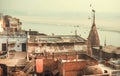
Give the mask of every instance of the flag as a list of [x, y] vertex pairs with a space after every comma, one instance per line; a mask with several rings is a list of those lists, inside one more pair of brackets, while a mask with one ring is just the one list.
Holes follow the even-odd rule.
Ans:
[[92, 8], [92, 12], [95, 12], [94, 8], [93, 10]]
[[92, 7], [91, 3], [90, 6], [91, 7]]

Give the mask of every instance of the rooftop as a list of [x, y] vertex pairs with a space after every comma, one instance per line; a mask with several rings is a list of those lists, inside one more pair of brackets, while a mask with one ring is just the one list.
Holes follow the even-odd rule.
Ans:
[[[109, 46], [104, 46], [102, 50], [105, 52], [110, 53], [120, 54], [120, 47], [113, 46], [111, 45], [107, 45]], [[94, 49], [98, 49], [99, 51], [100, 47], [93, 47]]]
[[68, 43], [72, 42], [70, 43], [79, 42], [86, 42], [84, 41], [86, 40], [81, 37], [77, 35], [78, 36], [74, 35], [58, 35], [52, 36], [49, 35], [45, 36], [30, 36], [29, 42], [36, 42], [49, 43], [66, 43], [70, 42]]
[[112, 46], [113, 45], [109, 45], [105, 47], [102, 49], [106, 52], [111, 53], [120, 54], [120, 47]]

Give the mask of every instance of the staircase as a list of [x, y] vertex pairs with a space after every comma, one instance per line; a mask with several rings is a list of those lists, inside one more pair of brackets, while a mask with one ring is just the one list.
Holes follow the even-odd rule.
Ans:
[[28, 62], [22, 71], [24, 71], [24, 73], [28, 76], [29, 73], [32, 72], [32, 69], [33, 71], [35, 64], [33, 60], [32, 62]]

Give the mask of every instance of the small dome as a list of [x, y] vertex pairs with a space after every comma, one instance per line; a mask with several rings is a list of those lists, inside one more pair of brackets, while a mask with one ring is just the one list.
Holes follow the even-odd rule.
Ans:
[[103, 74], [102, 69], [96, 65], [94, 66], [89, 66], [84, 69], [84, 74], [87, 75], [99, 74]]

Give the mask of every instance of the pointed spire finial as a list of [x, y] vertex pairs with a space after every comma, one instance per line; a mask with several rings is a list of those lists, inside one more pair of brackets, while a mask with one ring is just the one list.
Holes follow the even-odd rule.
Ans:
[[96, 10], [92, 9], [93, 15], [93, 26], [95, 26], [95, 11]]

